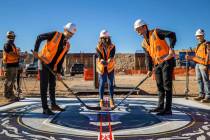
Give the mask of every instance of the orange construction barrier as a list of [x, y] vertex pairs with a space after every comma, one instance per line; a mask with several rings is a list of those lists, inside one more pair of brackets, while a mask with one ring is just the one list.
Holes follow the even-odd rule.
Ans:
[[186, 71], [186, 68], [174, 68], [174, 73], [177, 75], [185, 75]]
[[93, 80], [93, 69], [84, 68], [84, 80]]
[[0, 70], [0, 76], [4, 76], [4, 71], [1, 67]]

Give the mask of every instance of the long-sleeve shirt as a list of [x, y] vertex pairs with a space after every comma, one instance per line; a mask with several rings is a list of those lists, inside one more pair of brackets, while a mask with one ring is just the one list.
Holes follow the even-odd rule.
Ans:
[[[156, 29], [158, 37], [162, 40], [165, 40], [167, 37], [169, 40], [169, 44], [170, 42], [169, 46], [172, 50], [173, 49], [175, 45], [176, 41], [176, 34], [173, 32], [160, 29]], [[153, 66], [153, 62], [151, 56], [150, 56], [148, 51], [143, 47], [143, 48], [145, 52], [145, 60], [146, 66], [149, 71], [152, 71]], [[150, 44], [149, 41], [149, 35], [148, 33], [146, 40], [148, 44]]]
[[[10, 53], [13, 52], [12, 46], [16, 47], [16, 46], [13, 41], [8, 40], [4, 45], [4, 50], [6, 53]], [[15, 63], [6, 63], [5, 66], [6, 68], [11, 67], [18, 67], [19, 66], [19, 62]]]
[[[35, 45], [34, 51], [38, 52], [39, 50], [40, 45], [42, 41], [47, 40], [45, 41], [50, 41], [52, 38], [53, 40], [53, 38], [56, 33], [56, 31], [52, 32], [51, 32], [38, 35]], [[58, 58], [63, 50], [63, 49], [66, 44], [65, 36], [62, 33], [62, 36], [60, 42], [58, 46], [58, 49], [53, 59], [50, 64], [47, 65], [49, 66], [52, 70]], [[62, 58], [60, 62], [58, 63], [57, 68], [57, 72], [60, 73], [61, 73], [62, 64], [63, 64], [66, 53]]]

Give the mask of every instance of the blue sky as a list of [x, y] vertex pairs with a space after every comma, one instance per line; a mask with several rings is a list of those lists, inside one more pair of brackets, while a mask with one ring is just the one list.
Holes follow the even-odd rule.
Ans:
[[58, 31], [63, 31], [63, 26], [70, 21], [76, 23], [78, 31], [71, 40], [71, 52], [94, 52], [98, 39], [99, 34], [102, 29], [106, 29], [110, 32], [112, 39], [116, 46], [118, 52], [127, 53], [133, 53], [137, 50], [141, 50], [140, 42], [143, 40], [135, 33], [133, 28], [133, 24], [136, 19], [140, 18], [149, 24], [149, 28], [153, 28], [158, 27], [162, 29], [170, 30], [176, 32], [177, 38], [177, 43], [174, 49], [181, 49], [195, 46], [197, 42], [194, 36], [196, 29], [203, 28], [206, 32], [206, 39], [210, 41], [210, 7], [209, 9], [210, 1], [208, 0], [73, 0], [5, 0], [0, 0], [0, 49], [2, 49], [3, 45], [6, 40], [5, 35], [8, 30], [14, 30], [17, 36], [16, 41], [16, 45], [22, 49], [20, 50], [29, 50], [34, 48], [35, 41], [38, 34], [57, 30]]

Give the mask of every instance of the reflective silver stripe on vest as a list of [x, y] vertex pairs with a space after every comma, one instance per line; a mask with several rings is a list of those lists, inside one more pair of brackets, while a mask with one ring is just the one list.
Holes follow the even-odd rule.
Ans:
[[196, 56], [196, 58], [198, 58], [200, 60], [205, 61], [205, 58], [199, 57], [201, 56]]

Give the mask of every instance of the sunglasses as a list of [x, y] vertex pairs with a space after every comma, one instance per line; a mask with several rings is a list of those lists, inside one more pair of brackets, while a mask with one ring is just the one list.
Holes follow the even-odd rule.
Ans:
[[107, 38], [103, 37], [102, 39], [101, 37], [101, 40], [105, 40], [107, 43], [109, 40], [109, 38]]

